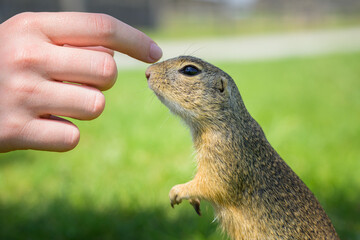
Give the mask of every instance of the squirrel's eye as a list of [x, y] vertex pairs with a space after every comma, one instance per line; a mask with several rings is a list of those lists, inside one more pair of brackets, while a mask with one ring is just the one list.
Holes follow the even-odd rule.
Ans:
[[188, 65], [184, 67], [179, 71], [179, 72], [185, 75], [189, 76], [193, 76], [199, 74], [201, 71], [196, 67], [192, 65]]

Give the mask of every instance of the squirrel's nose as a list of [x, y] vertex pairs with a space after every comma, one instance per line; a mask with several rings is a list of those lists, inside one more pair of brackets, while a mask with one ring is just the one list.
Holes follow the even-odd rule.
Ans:
[[149, 80], [151, 74], [149, 69], [148, 67], [145, 73], [145, 77], [146, 75], [147, 80]]

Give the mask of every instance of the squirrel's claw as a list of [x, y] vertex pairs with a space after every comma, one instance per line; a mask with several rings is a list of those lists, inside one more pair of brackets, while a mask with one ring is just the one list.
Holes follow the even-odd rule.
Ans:
[[172, 208], [174, 208], [175, 203], [177, 205], [178, 205], [182, 202], [181, 198], [180, 200], [176, 198], [178, 197], [176, 195], [174, 199], [171, 199], [171, 203], [170, 203]]
[[200, 217], [201, 215], [200, 204], [200, 200], [198, 199], [190, 199], [189, 201], [190, 203], [194, 208], [196, 212]]
[[174, 207], [174, 205], [177, 204], [177, 205], [181, 203], [182, 201], [182, 199], [180, 195], [181, 192], [180, 191], [179, 186], [176, 186], [172, 188], [169, 194], [170, 203], [173, 209]]
[[175, 186], [171, 189], [169, 194], [170, 202], [171, 207], [174, 208], [175, 203], [177, 205], [181, 203], [183, 199], [188, 199], [190, 203], [194, 208], [196, 212], [199, 216], [201, 216], [200, 205], [200, 199], [196, 198], [191, 197], [193, 196], [188, 196], [184, 190], [184, 186], [188, 186], [184, 184], [180, 184]]
[[175, 204], [178, 205], [183, 201], [177, 197], [179, 196], [175, 196], [175, 198], [171, 198], [170, 201], [171, 199], [171, 206], [173, 209]]

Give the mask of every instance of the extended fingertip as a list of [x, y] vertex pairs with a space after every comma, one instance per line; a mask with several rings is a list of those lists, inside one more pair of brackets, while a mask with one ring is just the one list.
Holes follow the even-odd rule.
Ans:
[[154, 42], [152, 42], [150, 46], [149, 54], [149, 58], [151, 62], [155, 62], [159, 60], [162, 56], [163, 53], [162, 52], [161, 48]]

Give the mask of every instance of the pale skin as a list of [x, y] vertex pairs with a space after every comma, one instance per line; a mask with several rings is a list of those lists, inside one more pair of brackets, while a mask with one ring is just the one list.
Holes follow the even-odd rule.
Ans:
[[104, 109], [105, 101], [102, 91], [109, 89], [114, 85], [117, 75], [117, 67], [113, 58], [114, 50], [118, 51], [144, 62], [151, 63], [160, 59], [162, 55], [161, 49], [145, 34], [114, 18], [103, 14], [79, 13], [22, 13], [11, 18], [0, 25], [0, 152], [8, 152], [13, 150], [28, 149], [55, 151], [63, 152], [73, 149], [79, 142], [80, 134], [79, 129], [71, 122], [61, 118], [61, 116], [84, 120], [90, 120], [99, 116]]

